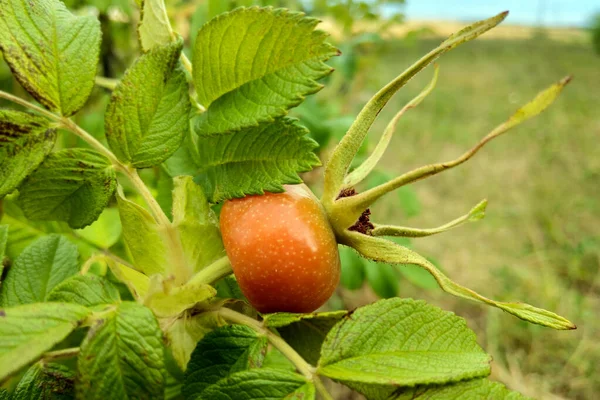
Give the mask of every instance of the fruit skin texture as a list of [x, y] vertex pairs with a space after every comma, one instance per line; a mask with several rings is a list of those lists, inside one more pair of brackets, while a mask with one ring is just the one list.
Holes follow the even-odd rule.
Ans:
[[261, 313], [283, 312], [304, 313], [312, 312], [324, 304], [334, 291], [340, 279], [340, 261], [336, 239], [327, 217], [319, 201], [305, 185], [286, 185], [284, 193], [269, 193], [226, 201], [221, 211], [220, 224], [225, 248], [241, 290], [248, 300]]

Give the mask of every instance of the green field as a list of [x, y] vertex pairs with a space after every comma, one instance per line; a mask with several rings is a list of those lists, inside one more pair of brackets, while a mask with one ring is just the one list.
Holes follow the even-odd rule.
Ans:
[[[557, 312], [575, 322], [577, 331], [556, 331], [528, 324], [498, 310], [454, 298], [438, 289], [419, 290], [407, 282], [401, 282], [400, 296], [426, 299], [465, 318], [478, 335], [480, 343], [494, 358], [492, 377], [525, 394], [540, 399], [593, 399], [600, 391], [600, 229], [600, 66], [600, 59], [587, 44], [570, 44], [538, 38], [529, 40], [479, 40], [456, 49], [440, 59], [440, 76], [436, 89], [419, 107], [405, 115], [384, 158], [384, 164], [388, 171], [397, 174], [427, 163], [450, 160], [460, 155], [542, 89], [570, 74], [575, 78], [556, 103], [543, 114], [493, 142], [467, 163], [455, 169], [414, 185], [422, 210], [418, 216], [406, 219], [391, 197], [373, 210], [374, 220], [421, 227], [434, 227], [465, 213], [484, 197], [490, 200], [485, 220], [434, 237], [419, 239], [414, 247], [424, 255], [434, 257], [453, 279], [497, 300], [519, 300]], [[401, 41], [390, 43], [382, 56], [362, 73], [345, 102], [350, 112], [357, 112], [372, 93], [437, 44], [439, 40], [422, 40], [408, 44]], [[426, 85], [433, 70], [429, 68], [403, 88], [382, 113], [372, 132], [373, 144], [393, 114]], [[357, 293], [345, 293], [347, 304], [362, 305], [375, 299], [369, 288]]]

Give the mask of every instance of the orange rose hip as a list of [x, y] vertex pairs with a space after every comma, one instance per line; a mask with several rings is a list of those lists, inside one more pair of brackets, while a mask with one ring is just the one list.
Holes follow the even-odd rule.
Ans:
[[336, 239], [321, 204], [305, 185], [286, 185], [284, 193], [269, 193], [226, 201], [221, 211], [220, 224], [225, 248], [241, 290], [253, 306], [262, 313], [283, 312], [305, 313], [314, 311], [326, 302], [335, 290], [340, 278], [340, 262]]

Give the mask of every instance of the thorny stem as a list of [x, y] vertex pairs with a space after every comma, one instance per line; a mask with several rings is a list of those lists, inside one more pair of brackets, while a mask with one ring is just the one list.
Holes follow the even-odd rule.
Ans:
[[288, 358], [301, 374], [305, 376], [307, 380], [314, 383], [316, 388], [326, 400], [334, 400], [326, 390], [316, 373], [314, 368], [307, 362], [286, 342], [280, 337], [275, 334], [258, 321], [243, 314], [237, 312], [228, 308], [221, 308], [215, 312], [224, 319], [234, 323], [248, 326], [260, 334], [264, 335], [271, 344], [287, 358]]
[[70, 348], [47, 352], [42, 355], [42, 362], [48, 362], [54, 360], [68, 358], [76, 357], [80, 351], [80, 347], [73, 347], [75, 348]]

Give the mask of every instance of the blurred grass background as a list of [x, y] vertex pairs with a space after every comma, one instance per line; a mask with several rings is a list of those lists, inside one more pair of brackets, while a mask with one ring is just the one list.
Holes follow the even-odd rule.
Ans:
[[[436, 89], [420, 106], [404, 115], [378, 172], [393, 176], [424, 164], [454, 159], [542, 90], [568, 74], [575, 76], [558, 101], [546, 112], [491, 143], [465, 165], [413, 185], [400, 196], [388, 196], [373, 208], [373, 220], [427, 228], [437, 226], [463, 214], [485, 197], [490, 201], [485, 219], [433, 237], [415, 240], [412, 245], [418, 252], [435, 260], [452, 279], [496, 300], [521, 300], [559, 313], [579, 325], [577, 331], [559, 332], [525, 323], [501, 311], [455, 298], [436, 288], [417, 287], [399, 274], [379, 277], [395, 295], [424, 299], [464, 317], [477, 334], [480, 343], [494, 357], [492, 377], [527, 395], [540, 399], [596, 399], [600, 390], [600, 151], [600, 58], [594, 52], [584, 29], [537, 29], [509, 26], [450, 52], [439, 59], [440, 75]], [[377, 90], [437, 44], [460, 24], [439, 21], [422, 25], [396, 18], [376, 40], [356, 35], [352, 27], [328, 17], [322, 27], [333, 34], [332, 39], [345, 53], [334, 62], [339, 69], [326, 83], [326, 88], [294, 112], [323, 144], [323, 159], [350, 120]], [[100, 74], [118, 79], [138, 52], [135, 34], [136, 11], [132, 1], [70, 0], [69, 6], [90, 12], [88, 6], [94, 3], [103, 26], [104, 43]], [[174, 2], [169, 11], [178, 32], [186, 36], [188, 48], [196, 30], [207, 17], [239, 3], [252, 4], [251, 0], [224, 2], [193, 0]], [[430, 81], [433, 68], [426, 69], [397, 94], [379, 117], [364, 150], [372, 149], [385, 126], [395, 113]], [[110, 92], [98, 88], [77, 122], [98, 137], [103, 137], [103, 114]], [[359, 290], [340, 290], [329, 306], [353, 308], [377, 300], [377, 295], [366, 282]], [[0, 89], [26, 97], [22, 88], [13, 80], [5, 64], [0, 60]], [[158, 182], [157, 190], [160, 196], [161, 171], [143, 171], [147, 182]], [[255, 4], [275, 3], [300, 7], [300, 1], [259, 1]], [[322, 168], [307, 176], [317, 188]], [[359, 30], [367, 31], [375, 23], [358, 20]], [[356, 398], [346, 392], [338, 398]], [[61, 146], [80, 144], [63, 142]]]

